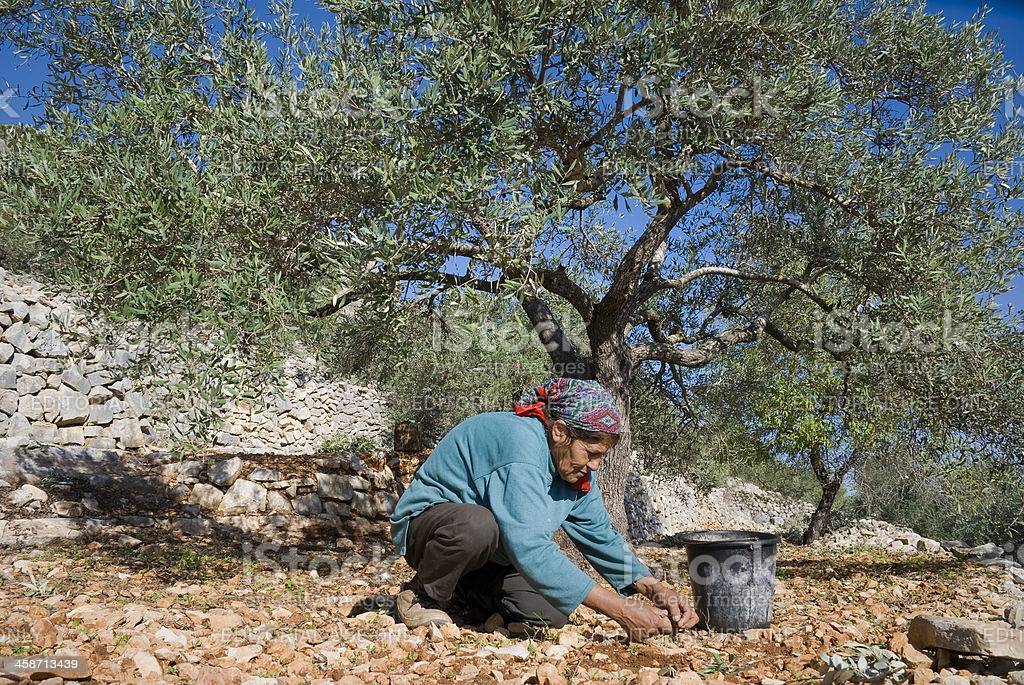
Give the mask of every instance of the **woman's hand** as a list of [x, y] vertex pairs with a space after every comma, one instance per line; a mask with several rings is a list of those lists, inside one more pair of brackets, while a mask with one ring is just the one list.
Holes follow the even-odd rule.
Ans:
[[673, 626], [666, 610], [649, 605], [637, 599], [623, 599], [621, 608], [612, 618], [618, 622], [626, 632], [630, 641], [641, 641], [658, 634], [669, 634], [673, 632]]
[[609, 589], [596, 584], [584, 601], [585, 605], [615, 620], [626, 632], [630, 641], [641, 641], [656, 634], [667, 634], [674, 631], [667, 611], [650, 605], [638, 598], [629, 598], [623, 597]]
[[634, 585], [638, 591], [648, 598], [658, 607], [666, 612], [671, 622], [672, 627], [676, 630], [686, 630], [692, 628], [699, 620], [686, 599], [671, 587], [652, 578], [648, 577], [637, 581]]

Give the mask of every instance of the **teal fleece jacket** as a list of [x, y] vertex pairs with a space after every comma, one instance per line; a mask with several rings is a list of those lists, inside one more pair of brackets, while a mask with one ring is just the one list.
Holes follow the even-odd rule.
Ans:
[[461, 422], [438, 443], [398, 502], [391, 519], [392, 538], [400, 554], [404, 554], [410, 519], [437, 503], [470, 503], [484, 506], [493, 513], [500, 532], [501, 546], [492, 561], [514, 565], [531, 586], [562, 612], [570, 614], [594, 588], [595, 581], [574, 565], [551, 538], [560, 526], [590, 563], [621, 595], [633, 594], [632, 583], [651, 574], [611, 526], [594, 471], [590, 473], [591, 492], [583, 494], [558, 477], [542, 423], [536, 418], [518, 416], [508, 411], [479, 414]]

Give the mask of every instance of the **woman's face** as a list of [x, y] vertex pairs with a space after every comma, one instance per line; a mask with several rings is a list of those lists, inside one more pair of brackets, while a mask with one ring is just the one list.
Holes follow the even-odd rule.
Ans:
[[590, 441], [579, 438], [572, 438], [564, 421], [558, 420], [552, 424], [549, 437], [550, 447], [554, 464], [559, 475], [562, 479], [571, 484], [577, 483], [580, 479], [588, 476], [590, 470], [598, 470], [605, 455], [609, 450], [611, 446], [608, 442], [598, 441]]

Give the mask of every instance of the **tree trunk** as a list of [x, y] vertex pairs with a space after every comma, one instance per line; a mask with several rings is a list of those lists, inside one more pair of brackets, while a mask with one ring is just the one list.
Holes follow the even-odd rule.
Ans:
[[626, 481], [629, 474], [632, 445], [629, 415], [631, 410], [630, 381], [632, 370], [632, 362], [623, 341], [611, 340], [593, 347], [593, 370], [595, 379], [605, 387], [619, 403], [623, 421], [622, 429], [618, 443], [606, 456], [600, 470], [600, 483], [604, 497], [604, 501], [614, 528], [628, 540], [630, 536], [624, 500]]
[[816, 508], [811, 517], [802, 539], [803, 544], [811, 544], [820, 538], [832, 512], [833, 506], [841, 486], [841, 479], [835, 479], [826, 483], [822, 483], [822, 495]]

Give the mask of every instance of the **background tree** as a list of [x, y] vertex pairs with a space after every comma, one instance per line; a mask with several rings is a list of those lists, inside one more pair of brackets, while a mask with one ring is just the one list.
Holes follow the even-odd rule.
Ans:
[[[676, 371], [708, 367], [737, 347], [772, 339], [791, 353], [816, 349], [811, 331], [784, 327], [797, 311], [854, 309], [872, 322], [911, 325], [949, 314], [963, 326], [985, 330], [996, 315], [986, 306], [1021, 271], [1020, 181], [996, 175], [1021, 156], [1021, 122], [999, 120], [1009, 66], [979, 21], [950, 30], [911, 0], [870, 3], [811, 0], [720, 2], [391, 2], [344, 0], [330, 3], [337, 23], [320, 31], [289, 20], [286, 6], [275, 24], [261, 25], [241, 3], [206, 2], [107, 4], [85, 0], [58, 4], [45, 0], [7, 6], [5, 36], [29, 53], [49, 57], [51, 75], [44, 89], [46, 133], [21, 150], [29, 173], [5, 182], [4, 256], [88, 287], [99, 301], [132, 316], [175, 318], [185, 316], [250, 346], [297, 333], [304, 310], [324, 317], [359, 299], [362, 318], [393, 322], [405, 306], [455, 287], [517, 298], [560, 374], [594, 377], [610, 389], [630, 414], [632, 381], [644, 365], [666, 364]], [[627, 432], [606, 463], [603, 485], [614, 522], [623, 528], [622, 498], [631, 434]], [[583, 323], [587, 340], [572, 344], [550, 304], [562, 298]]]

